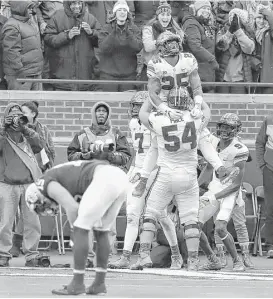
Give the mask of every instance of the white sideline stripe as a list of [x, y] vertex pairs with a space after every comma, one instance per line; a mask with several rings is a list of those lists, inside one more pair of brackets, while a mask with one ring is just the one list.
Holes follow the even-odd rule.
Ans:
[[[181, 270], [144, 269], [145, 270], [140, 271], [124, 269], [112, 269], [108, 272], [116, 273], [139, 274], [144, 274], [164, 276], [172, 276], [184, 278], [189, 278], [200, 279], [207, 280], [205, 279], [218, 280], [239, 280], [262, 281], [273, 281], [273, 275], [268, 274], [264, 273], [259, 274], [259, 273], [244, 273], [214, 272], [189, 272]], [[74, 274], [43, 273], [1, 273], [0, 271], [0, 276], [12, 276], [47, 277], [52, 277], [52, 274], [56, 277], [70, 277]], [[26, 268], [8, 268], [6, 269], [22, 270], [26, 270]], [[28, 268], [28, 270], [37, 270], [37, 268]], [[59, 268], [58, 270], [63, 270]], [[62, 268], [67, 269], [68, 268]]]

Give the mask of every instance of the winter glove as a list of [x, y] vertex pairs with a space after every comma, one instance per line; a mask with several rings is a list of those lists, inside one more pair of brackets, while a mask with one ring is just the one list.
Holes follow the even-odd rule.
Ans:
[[235, 14], [233, 17], [229, 30], [230, 33], [233, 34], [239, 29], [240, 29], [239, 23], [239, 19], [237, 15]]
[[212, 60], [211, 62], [210, 60], [210, 65], [211, 65], [213, 70], [218, 70], [219, 69], [219, 65], [217, 61], [216, 60]]

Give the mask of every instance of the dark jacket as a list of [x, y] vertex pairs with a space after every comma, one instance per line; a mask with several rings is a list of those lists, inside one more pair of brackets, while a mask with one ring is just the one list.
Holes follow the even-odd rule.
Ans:
[[224, 78], [229, 61], [231, 55], [229, 49], [232, 44], [236, 42], [238, 44], [240, 52], [243, 58], [243, 72], [244, 82], [251, 82], [253, 81], [251, 65], [251, 55], [255, 49], [255, 44], [254, 40], [251, 35], [247, 33], [244, 29], [241, 28], [232, 35], [228, 30], [223, 34], [224, 31], [218, 33], [216, 44], [216, 48], [218, 52], [217, 56], [219, 64], [219, 69], [216, 73], [216, 82], [223, 82]]
[[255, 147], [256, 151], [256, 155], [257, 163], [258, 167], [262, 169], [265, 165], [266, 166], [272, 171], [273, 171], [273, 129], [272, 131], [273, 125], [273, 115], [268, 115], [263, 122], [259, 132], [258, 133], [256, 139]]
[[143, 47], [141, 33], [140, 29], [129, 20], [127, 20], [124, 29], [117, 25], [116, 21], [111, 22], [110, 24], [106, 24], [102, 30], [99, 35], [99, 52], [100, 62], [99, 67], [101, 72], [117, 77], [127, 77], [136, 73], [137, 65], [137, 55]]
[[[98, 46], [98, 32], [101, 27], [99, 23], [95, 17], [87, 12], [85, 5], [83, 6], [82, 13], [77, 17], [73, 15], [69, 6], [71, 1], [64, 1], [64, 10], [58, 10], [49, 22], [45, 31], [44, 41], [49, 47], [50, 77], [54, 79], [74, 79], [87, 80], [94, 79], [94, 68], [96, 68], [98, 62], [95, 56], [94, 48]], [[68, 36], [69, 31], [75, 26], [79, 26], [82, 21], [88, 23], [93, 31], [93, 34], [89, 36], [83, 29], [80, 35], [74, 37], [70, 40]], [[87, 90], [89, 85], [64, 84], [55, 84], [56, 87], [68, 90]]]
[[[107, 160], [112, 164], [119, 166], [124, 169], [131, 156], [130, 146], [129, 145], [125, 135], [117, 128], [111, 125], [111, 107], [107, 103], [103, 102], [98, 102], [93, 106], [92, 111], [92, 123], [89, 128], [94, 137], [95, 140], [101, 140], [111, 138], [113, 135], [115, 146], [115, 151], [111, 153], [102, 153], [98, 155], [94, 155], [92, 159]], [[89, 151], [84, 149], [86, 144], [88, 141], [87, 135], [85, 130], [81, 130], [80, 132], [75, 135], [67, 150], [68, 160], [70, 161], [77, 160], [81, 159], [81, 153], [84, 151]], [[101, 105], [104, 105], [109, 111], [107, 119], [105, 125], [98, 125], [97, 120], [95, 114], [96, 108]]]
[[198, 71], [201, 81], [210, 82], [215, 82], [215, 71], [210, 63], [216, 61], [215, 54], [215, 32], [212, 32], [212, 36], [207, 36], [204, 28], [198, 21], [195, 16], [185, 12], [185, 14], [182, 20], [182, 28], [185, 33], [185, 45], [184, 50], [193, 54], [197, 60], [198, 64]]
[[[3, 55], [2, 44], [1, 39], [2, 41], [1, 35], [0, 36], [0, 79], [3, 79], [4, 75], [3, 66]], [[1, 29], [2, 31], [3, 26], [7, 20], [8, 19], [0, 14], [0, 35], [1, 33]]]
[[140, 28], [144, 25], [154, 17], [155, 17], [157, 8], [158, 8], [159, 4], [160, 1], [145, 1], [141, 0], [139, 1], [134, 1], [135, 3], [135, 24]]
[[[28, 168], [14, 150], [8, 141], [9, 136], [3, 126], [0, 132], [0, 182], [2, 182], [13, 185], [22, 184], [28, 184], [33, 182], [33, 178], [29, 169]], [[31, 129], [26, 127], [23, 135], [30, 146], [34, 154], [39, 153], [42, 149], [42, 143], [38, 133]], [[8, 115], [10, 111], [14, 106], [18, 106], [18, 104], [10, 103], [5, 110], [4, 114], [4, 118]], [[36, 161], [32, 163], [37, 163]]]
[[10, 4], [12, 16], [7, 20], [2, 29], [3, 62], [5, 76], [6, 75], [21, 77], [41, 75], [43, 66], [43, 56], [41, 47], [40, 34], [37, 26], [31, 19], [27, 10], [31, 3], [30, 1], [11, 1]]
[[265, 83], [273, 83], [273, 13], [270, 13], [272, 14], [266, 16], [266, 20], [267, 20], [269, 24], [269, 28], [264, 34], [262, 40], [262, 45], [258, 44], [258, 45], [259, 46], [255, 48], [260, 48], [260, 52], [261, 62], [262, 66], [260, 74], [260, 82]]

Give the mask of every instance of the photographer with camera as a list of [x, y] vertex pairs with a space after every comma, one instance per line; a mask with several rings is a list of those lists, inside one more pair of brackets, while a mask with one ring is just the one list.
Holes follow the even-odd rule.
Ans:
[[12, 229], [19, 204], [22, 214], [24, 230], [23, 235], [23, 249], [26, 260], [26, 266], [34, 267], [43, 265], [42, 261], [43, 257], [39, 255], [37, 249], [41, 234], [41, 227], [39, 219], [27, 206], [25, 200], [25, 191], [27, 187], [42, 175], [41, 171], [36, 160], [35, 155], [41, 151], [43, 147], [39, 134], [27, 126], [28, 119], [24, 115], [20, 106], [15, 103], [10, 103], [5, 110], [3, 124], [0, 134], [0, 228], [0, 267], [4, 267], [9, 266], [9, 260], [12, 256], [9, 252], [12, 246]]
[[[68, 159], [69, 161], [82, 160], [92, 160], [96, 159], [109, 161], [110, 164], [117, 166], [127, 172], [126, 166], [131, 157], [130, 147], [125, 135], [117, 128], [111, 125], [111, 108], [106, 102], [97, 102], [92, 109], [92, 122], [91, 126], [85, 128], [75, 135], [67, 150]], [[110, 232], [111, 236], [110, 240], [111, 248], [113, 248], [115, 236], [116, 235], [115, 228]], [[88, 264], [92, 266], [92, 254], [90, 249], [89, 254]], [[92, 248], [92, 241], [90, 237], [90, 248]]]

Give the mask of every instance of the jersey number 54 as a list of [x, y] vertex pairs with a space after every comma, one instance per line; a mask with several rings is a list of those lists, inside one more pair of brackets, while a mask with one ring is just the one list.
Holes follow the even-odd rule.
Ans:
[[162, 131], [164, 140], [173, 144], [165, 144], [165, 149], [170, 152], [174, 152], [178, 151], [181, 147], [181, 143], [186, 144], [190, 143], [190, 148], [192, 149], [196, 148], [197, 144], [197, 138], [195, 124], [192, 120], [192, 122], [186, 122], [181, 141], [180, 138], [176, 135], [170, 135], [170, 133], [174, 132], [172, 133], [178, 132], [178, 128], [177, 124], [162, 127]]

